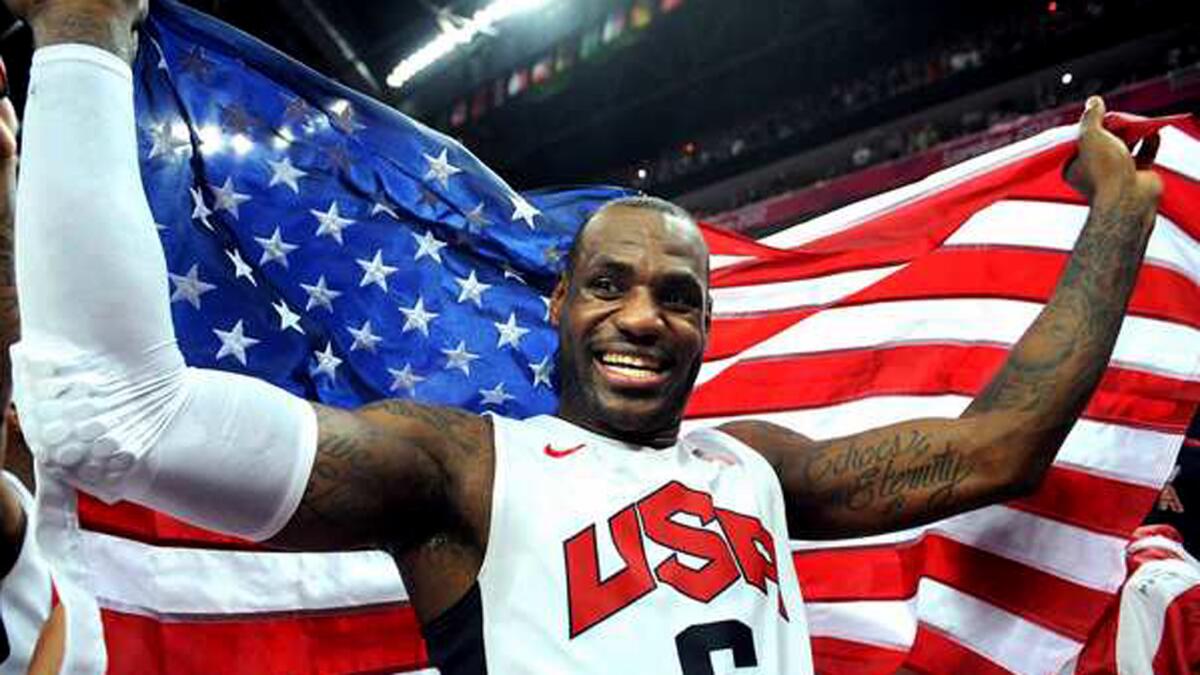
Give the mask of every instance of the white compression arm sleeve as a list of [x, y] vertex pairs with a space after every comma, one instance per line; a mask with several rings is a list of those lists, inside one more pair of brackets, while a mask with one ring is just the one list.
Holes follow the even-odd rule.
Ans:
[[301, 499], [316, 452], [316, 415], [311, 404], [265, 382], [229, 373], [187, 368], [176, 344], [170, 314], [165, 261], [139, 175], [131, 71], [123, 61], [103, 50], [83, 45], [62, 45], [39, 49], [34, 56], [25, 123], [17, 216], [17, 279], [24, 340], [13, 349], [16, 396], [27, 438], [44, 467], [76, 486], [109, 501], [125, 499], [171, 513], [194, 524], [259, 540], [271, 537], [288, 521]]

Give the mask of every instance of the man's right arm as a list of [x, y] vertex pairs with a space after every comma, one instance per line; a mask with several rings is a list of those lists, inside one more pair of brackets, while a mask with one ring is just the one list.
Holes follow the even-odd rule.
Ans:
[[485, 532], [487, 501], [474, 498], [489, 492], [479, 481], [489, 473], [492, 437], [489, 419], [446, 407], [429, 406], [391, 399], [352, 412], [317, 405], [319, 437], [315, 461], [301, 503], [283, 530], [267, 543], [280, 548], [299, 550], [340, 550], [362, 547], [387, 548], [393, 551], [405, 550], [438, 533], [466, 526], [473, 532]]
[[17, 395], [29, 444], [50, 473], [107, 501], [128, 500], [165, 511], [196, 525], [293, 548], [318, 549], [413, 545], [455, 517], [477, 518], [458, 504], [482, 504], [478, 452], [490, 448], [490, 426], [478, 417], [410, 404], [388, 403], [353, 412], [317, 407], [265, 382], [237, 374], [186, 367], [176, 345], [166, 286], [167, 267], [139, 175], [129, 58], [132, 25], [142, 15], [138, 0], [6, 0], [12, 9], [29, 20], [37, 42], [26, 114], [18, 215], [17, 283], [22, 302], [23, 341], [15, 352]]

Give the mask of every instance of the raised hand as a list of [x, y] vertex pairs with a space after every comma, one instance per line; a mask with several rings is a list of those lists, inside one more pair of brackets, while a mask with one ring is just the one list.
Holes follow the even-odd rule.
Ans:
[[1129, 199], [1152, 216], [1156, 209], [1163, 188], [1161, 179], [1151, 170], [1159, 144], [1158, 134], [1145, 138], [1135, 157], [1132, 153], [1132, 148], [1116, 135], [1104, 128], [1105, 104], [1099, 96], [1089, 98], [1080, 124], [1079, 153], [1067, 168], [1066, 177], [1071, 186], [1093, 203], [1098, 199]]
[[95, 46], [111, 52], [130, 64], [136, 51], [136, 40], [133, 30], [147, 16], [149, 0], [4, 0], [5, 5], [15, 15], [23, 19], [32, 27], [37, 48], [56, 44], [79, 43]]

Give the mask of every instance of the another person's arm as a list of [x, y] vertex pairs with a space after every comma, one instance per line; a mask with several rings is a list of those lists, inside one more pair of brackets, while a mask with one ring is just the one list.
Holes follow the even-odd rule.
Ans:
[[764, 453], [781, 478], [789, 511], [789, 525], [795, 536], [810, 538], [857, 536], [905, 528], [1032, 492], [1039, 485], [1063, 441], [1090, 398], [1107, 366], [1152, 228], [1162, 185], [1150, 170], [1157, 139], [1148, 139], [1136, 162], [1122, 141], [1102, 127], [1104, 104], [1097, 98], [1090, 100], [1081, 125], [1079, 155], [1070, 172], [1071, 183], [1089, 199], [1090, 214], [1052, 298], [1013, 349], [999, 372], [959, 418], [912, 420], [837, 439], [814, 441], [777, 425], [761, 422], [730, 423], [723, 429]]
[[21, 422], [40, 463], [69, 483], [109, 501], [122, 499], [148, 505], [202, 526], [288, 547], [339, 548], [417, 543], [451, 521], [487, 487], [464, 479], [490, 467], [491, 430], [487, 420], [455, 411], [391, 402], [352, 412], [315, 406], [267, 383], [237, 374], [186, 367], [177, 347], [168, 304], [166, 264], [140, 180], [128, 60], [133, 52], [132, 26], [145, 14], [144, 0], [6, 0], [32, 26], [37, 44], [26, 113], [19, 203], [17, 272], [22, 301], [23, 336], [15, 357], [18, 403], [33, 409]]
[[[16, 137], [17, 119], [11, 102], [5, 94], [0, 100], [0, 410], [5, 414], [0, 420], [0, 469], [6, 466], [8, 428], [7, 415], [12, 393], [12, 380], [9, 350], [19, 337], [19, 321], [13, 259], [15, 184], [16, 179], [17, 147]], [[4, 482], [0, 480], [0, 580], [7, 574], [19, 556], [25, 531], [25, 515], [19, 499]], [[0, 62], [0, 90], [7, 91], [7, 77]]]

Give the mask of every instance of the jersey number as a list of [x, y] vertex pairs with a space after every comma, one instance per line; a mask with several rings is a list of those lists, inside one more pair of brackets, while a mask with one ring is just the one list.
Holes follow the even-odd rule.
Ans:
[[732, 651], [735, 668], [741, 668], [758, 666], [752, 629], [742, 621], [727, 620], [718, 622], [694, 625], [680, 632], [675, 639], [683, 675], [715, 675], [710, 657], [712, 653], [727, 649]]

